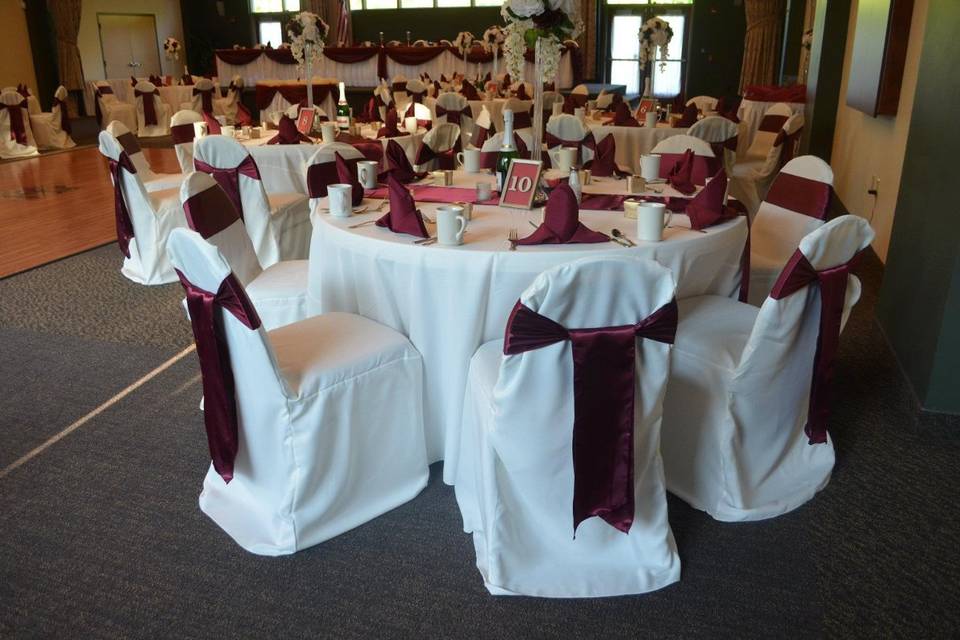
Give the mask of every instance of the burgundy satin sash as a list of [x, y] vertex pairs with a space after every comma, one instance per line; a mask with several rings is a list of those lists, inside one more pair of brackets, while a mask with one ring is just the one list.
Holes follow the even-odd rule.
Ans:
[[434, 159], [438, 159], [438, 165], [440, 169], [456, 169], [456, 154], [460, 149], [460, 143], [458, 139], [454, 146], [450, 149], [440, 152], [435, 151], [425, 143], [420, 144], [414, 164], [421, 165]]
[[561, 146], [569, 148], [575, 148], [577, 151], [577, 162], [580, 162], [582, 155], [582, 148], [586, 147], [592, 150], [595, 149], [596, 142], [591, 132], [586, 134], [581, 140], [570, 140], [562, 139], [553, 134], [548, 131], [544, 135], [544, 141], [549, 150], [557, 146]]
[[392, 92], [403, 91], [405, 93], [407, 82], [405, 81], [392, 82]]
[[777, 115], [764, 115], [757, 130], [770, 133], [776, 133], [780, 131], [788, 118], [787, 116]]
[[143, 97], [144, 123], [147, 125], [154, 126], [158, 124], [154, 100], [152, 96], [160, 94], [156, 89], [152, 92], [144, 92], [134, 89], [134, 97]]
[[795, 156], [796, 143], [802, 131], [802, 126], [794, 132], [788, 134], [785, 130], [781, 129], [776, 138], [773, 145], [775, 147], [781, 146], [781, 150], [778, 161], [778, 169], [783, 169], [781, 168]]
[[187, 124], [174, 125], [170, 128], [172, 140], [175, 145], [194, 142], [195, 132], [194, 123], [185, 123]]
[[95, 91], [96, 95], [95, 100], [95, 114], [98, 125], [102, 126], [102, 112], [100, 104], [100, 99], [105, 95], [114, 95], [111, 86], [97, 86]]
[[205, 112], [213, 113], [213, 89], [202, 90], [195, 87], [192, 91], [192, 95], [194, 96], [201, 95], [201, 110]]
[[[705, 185], [707, 177], [711, 177], [716, 175], [722, 167], [720, 159], [703, 156], [694, 155], [692, 172], [690, 177], [692, 182], [697, 185]], [[661, 158], [660, 167], [660, 178], [667, 178], [677, 163], [683, 160], [684, 153], [660, 153]]]
[[128, 131], [128, 132], [116, 137], [117, 141], [128, 155], [133, 155], [142, 152], [136, 137], [133, 133]]
[[724, 157], [725, 150], [736, 152], [738, 144], [738, 135], [735, 135], [727, 139], [719, 142], [708, 142], [716, 158], [722, 160]]
[[117, 161], [109, 159], [109, 166], [114, 185], [115, 211], [115, 221], [118, 244], [125, 257], [130, 258], [129, 243], [134, 237], [134, 230], [123, 194], [121, 182], [122, 169], [134, 175], [137, 171], [132, 161], [125, 151], [121, 151]]
[[572, 439], [574, 479], [573, 515], [574, 533], [581, 522], [593, 516], [599, 517], [618, 530], [628, 534], [634, 518], [634, 448], [636, 339], [643, 338], [673, 345], [678, 319], [676, 300], [672, 300], [635, 325], [592, 328], [568, 329], [517, 302], [507, 323], [504, 347], [504, 355], [515, 355], [568, 340], [572, 343], [574, 393], [574, 419]]
[[524, 128], [528, 128], [532, 126], [532, 115], [528, 112], [518, 112], [514, 114], [514, 126], [515, 130]]
[[764, 199], [765, 202], [805, 215], [825, 221], [832, 194], [832, 188], [829, 184], [796, 175], [781, 172], [775, 179]]
[[222, 188], [233, 203], [242, 220], [244, 217], [242, 199], [240, 192], [239, 179], [240, 174], [260, 182], [261, 179], [258, 168], [252, 156], [248, 155], [238, 166], [231, 168], [218, 168], [194, 158], [195, 170], [210, 174]]
[[228, 483], [232, 480], [235, 460], [239, 444], [235, 381], [231, 366], [227, 341], [217, 321], [217, 310], [226, 310], [252, 331], [258, 329], [262, 323], [240, 283], [232, 273], [225, 278], [215, 295], [190, 283], [178, 269], [177, 274], [186, 293], [186, 298], [200, 363], [204, 401], [204, 419], [211, 459], [216, 472]]
[[827, 420], [829, 416], [829, 389], [834, 375], [834, 361], [838, 347], [848, 276], [861, 258], [865, 250], [858, 251], [848, 262], [822, 271], [815, 270], [803, 253], [798, 249], [789, 260], [771, 290], [770, 297], [779, 301], [815, 282], [819, 284], [821, 303], [818, 338], [811, 383], [808, 414], [805, 432], [809, 439], [809, 444], [823, 443], [827, 441]]
[[464, 110], [447, 109], [437, 104], [435, 108], [436, 115], [438, 118], [446, 116], [446, 122], [461, 125], [461, 118]]
[[241, 219], [233, 203], [220, 186], [213, 186], [189, 197], [182, 205], [189, 228], [199, 233], [203, 238], [208, 239]]
[[27, 109], [27, 103], [24, 99], [22, 102], [16, 105], [8, 105], [4, 104], [0, 106], [8, 111], [10, 123], [10, 139], [15, 140], [18, 144], [27, 145], [28, 141], [22, 109]]
[[60, 107], [60, 124], [61, 130], [67, 132], [68, 134], [72, 134], [72, 126], [70, 121], [66, 102], [57, 98], [53, 98], [53, 104]]

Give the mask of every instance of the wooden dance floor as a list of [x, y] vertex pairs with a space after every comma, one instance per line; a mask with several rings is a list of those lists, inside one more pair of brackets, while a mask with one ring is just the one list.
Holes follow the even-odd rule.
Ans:
[[[111, 242], [116, 240], [113, 191], [106, 162], [95, 146], [31, 159], [0, 163], [0, 278]], [[163, 173], [180, 173], [174, 150], [148, 148], [143, 151], [154, 170]], [[122, 257], [118, 248], [117, 269], [121, 266]]]

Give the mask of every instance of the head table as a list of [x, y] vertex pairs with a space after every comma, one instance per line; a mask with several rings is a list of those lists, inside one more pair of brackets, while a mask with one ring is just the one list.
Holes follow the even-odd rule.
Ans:
[[[445, 460], [444, 479], [451, 484], [456, 474], [461, 413], [469, 362], [478, 347], [488, 341], [502, 338], [507, 318], [523, 290], [546, 268], [586, 256], [615, 253], [648, 257], [671, 269], [678, 283], [677, 298], [706, 294], [735, 296], [739, 289], [741, 256], [747, 236], [747, 224], [742, 217], [707, 229], [705, 233], [690, 230], [687, 216], [675, 215], [661, 243], [640, 242], [632, 249], [614, 243], [520, 246], [511, 252], [507, 240], [510, 227], [516, 227], [521, 238], [533, 230], [529, 222], [540, 223], [540, 213], [494, 206], [475, 206], [462, 246], [414, 245], [416, 238], [373, 225], [350, 228], [360, 222], [378, 218], [385, 209], [374, 211], [380, 200], [364, 200], [371, 210], [348, 218], [336, 218], [324, 213], [314, 213], [307, 301], [313, 313], [337, 311], [357, 313], [392, 327], [410, 338], [423, 357], [425, 372], [425, 425], [429, 460]], [[590, 228], [609, 234], [616, 227], [636, 241], [636, 222], [625, 218], [622, 211], [582, 211], [580, 220]], [[462, 187], [463, 200], [473, 200], [475, 183], [495, 181], [492, 175], [456, 173], [453, 187]], [[418, 202], [419, 210], [432, 220], [441, 204]], [[614, 193], [623, 182], [616, 185], [598, 183], [594, 189]], [[437, 228], [428, 222], [427, 229], [434, 236]]]

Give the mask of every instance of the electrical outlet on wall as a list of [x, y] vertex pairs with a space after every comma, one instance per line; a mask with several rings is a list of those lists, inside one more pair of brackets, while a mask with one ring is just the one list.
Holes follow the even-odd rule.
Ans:
[[877, 196], [879, 191], [880, 181], [879, 176], [873, 175], [875, 176], [871, 176], [870, 181], [869, 187], [867, 193], [870, 195]]

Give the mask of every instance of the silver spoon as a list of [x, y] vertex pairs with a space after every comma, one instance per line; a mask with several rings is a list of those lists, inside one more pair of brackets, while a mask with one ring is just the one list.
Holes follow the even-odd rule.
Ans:
[[629, 246], [634, 247], [638, 245], [634, 242], [617, 228], [612, 229], [613, 236], [622, 240], [626, 242]]

